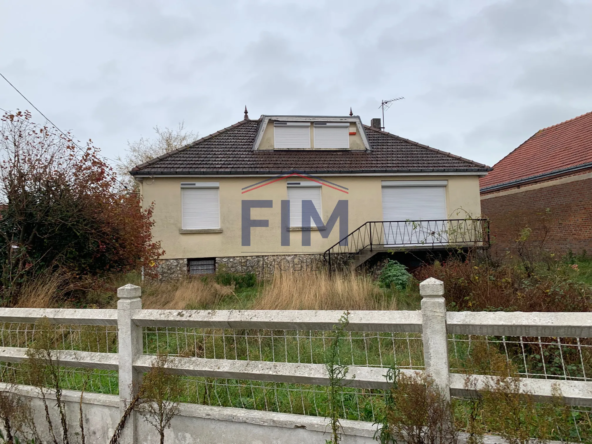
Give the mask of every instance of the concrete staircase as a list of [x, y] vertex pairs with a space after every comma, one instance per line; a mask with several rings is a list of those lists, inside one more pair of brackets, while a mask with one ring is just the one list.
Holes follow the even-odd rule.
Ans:
[[374, 256], [379, 253], [385, 252], [394, 249], [381, 246], [373, 246], [372, 252], [369, 247], [360, 251], [352, 256], [352, 260], [350, 264], [351, 271], [357, 268], [362, 265]]

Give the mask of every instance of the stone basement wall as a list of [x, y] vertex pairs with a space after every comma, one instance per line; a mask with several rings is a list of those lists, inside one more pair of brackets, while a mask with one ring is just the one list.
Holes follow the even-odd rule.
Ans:
[[167, 260], [160, 260], [158, 263], [158, 271], [160, 280], [173, 280], [180, 279], [187, 276], [187, 259], [169, 259]]
[[270, 277], [277, 271], [291, 271], [295, 272], [308, 271], [317, 271], [323, 269], [325, 265], [321, 254], [312, 254], [308, 255], [284, 255], [250, 256], [228, 257], [216, 258], [216, 264], [217, 270], [222, 270], [234, 273], [254, 273], [260, 278]]
[[[584, 180], [580, 180], [534, 189], [524, 188], [523, 191], [511, 194], [499, 193], [501, 195], [483, 195], [481, 200], [482, 214], [491, 219], [491, 231], [494, 248], [511, 249], [522, 228], [529, 226], [533, 229], [532, 237], [539, 240], [548, 226], [548, 236], [543, 246], [547, 250], [559, 253], [567, 253], [570, 249], [574, 254], [579, 254], [586, 250], [588, 254], [592, 253], [592, 177]], [[551, 214], [547, 217], [543, 217], [548, 207]]]
[[[309, 254], [307, 255], [277, 255], [255, 256], [222, 257], [216, 258], [216, 269], [234, 273], [254, 273], [260, 278], [266, 278], [272, 276], [276, 270], [283, 271], [292, 271], [296, 272], [307, 271], [318, 271], [326, 268], [322, 254]], [[168, 259], [166, 260], [160, 260], [158, 265], [160, 278], [162, 280], [170, 280], [179, 279], [187, 275], [187, 259]]]

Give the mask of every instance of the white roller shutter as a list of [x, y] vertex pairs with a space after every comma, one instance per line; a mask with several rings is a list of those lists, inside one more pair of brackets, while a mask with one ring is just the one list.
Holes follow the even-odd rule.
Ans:
[[314, 124], [314, 146], [316, 150], [317, 148], [324, 149], [337, 149], [341, 148], [345, 149], [349, 149], [349, 123], [322, 123], [318, 122]]
[[310, 122], [274, 122], [274, 148], [285, 149], [296, 149], [311, 148], [310, 137]]
[[[292, 186], [288, 185], [288, 198], [290, 202], [290, 227], [302, 227], [302, 200], [308, 200], [312, 201], [317, 212], [322, 219], [321, 194], [321, 187], [317, 186]], [[316, 226], [313, 219], [308, 214], [306, 215], [311, 222], [311, 227]]]
[[[445, 242], [447, 237], [446, 232], [447, 223], [443, 222], [436, 223], [426, 221], [443, 220], [447, 219], [446, 200], [446, 188], [435, 182], [426, 182], [423, 186], [418, 182], [416, 186], [390, 186], [395, 182], [384, 182], [382, 189], [383, 215], [383, 225], [385, 236], [385, 245], [405, 245], [426, 243]], [[414, 221], [392, 224], [387, 223], [393, 221]]]
[[182, 229], [213, 229], [220, 228], [220, 216], [219, 193], [218, 187], [208, 182], [205, 187], [201, 187], [200, 184], [190, 184], [182, 185], [181, 193], [182, 195]]

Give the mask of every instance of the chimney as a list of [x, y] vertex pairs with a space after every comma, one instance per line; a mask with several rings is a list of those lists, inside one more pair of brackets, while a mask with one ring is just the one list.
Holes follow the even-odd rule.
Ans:
[[371, 127], [376, 129], [381, 130], [381, 119], [379, 118], [374, 118], [372, 119], [371, 120]]

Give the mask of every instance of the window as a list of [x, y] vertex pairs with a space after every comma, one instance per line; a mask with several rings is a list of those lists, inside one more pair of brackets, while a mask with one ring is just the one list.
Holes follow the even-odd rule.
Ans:
[[215, 273], [215, 258], [210, 258], [206, 259], [188, 259], [188, 271], [190, 275], [194, 275], [211, 274]]
[[[292, 183], [288, 182], [288, 198], [290, 202], [290, 227], [302, 227], [302, 212], [303, 210], [302, 201], [307, 200], [312, 201], [318, 214], [322, 217], [321, 196], [321, 188], [318, 184], [309, 182], [305, 183], [300, 183], [296, 182]], [[307, 220], [311, 221], [309, 226], [314, 227], [316, 226], [314, 221], [308, 213]]]
[[349, 123], [334, 123], [314, 122], [314, 144], [315, 148], [324, 149], [349, 149]]
[[197, 183], [181, 183], [182, 207], [182, 229], [190, 230], [209, 229], [216, 229], [220, 228], [219, 194], [219, 183], [215, 182], [199, 182]]
[[281, 149], [296, 149], [311, 148], [310, 135], [310, 122], [274, 122], [274, 147]]

